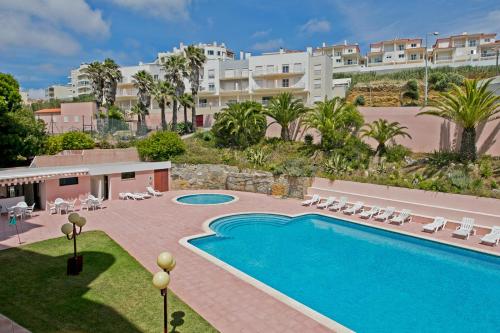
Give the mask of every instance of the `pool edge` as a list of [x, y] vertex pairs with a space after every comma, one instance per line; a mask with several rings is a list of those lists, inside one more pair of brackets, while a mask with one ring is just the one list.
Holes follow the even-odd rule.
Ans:
[[[239, 197], [233, 194], [227, 194], [208, 192], [195, 192], [197, 193], [188, 194], [184, 194], [176, 196], [170, 200], [176, 204], [188, 206], [201, 206], [199, 207], [208, 206], [213, 206], [230, 204], [239, 201]], [[176, 199], [182, 198], [181, 197], [193, 195], [199, 195], [205, 195], [209, 194], [211, 195], [215, 194], [219, 194], [233, 197], [233, 200], [227, 202], [210, 204], [192, 204], [180, 202]]]

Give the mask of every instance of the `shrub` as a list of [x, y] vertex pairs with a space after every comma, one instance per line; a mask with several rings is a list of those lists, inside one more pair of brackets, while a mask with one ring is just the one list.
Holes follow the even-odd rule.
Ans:
[[482, 178], [489, 178], [493, 176], [493, 169], [492, 162], [490, 157], [484, 156], [479, 162], [479, 172]]
[[111, 149], [115, 146], [108, 141], [104, 139], [102, 140], [101, 140], [96, 143], [96, 147], [100, 148], [101, 149]]
[[465, 171], [461, 170], [453, 170], [448, 174], [448, 178], [453, 186], [454, 186], [460, 190], [463, 190], [468, 189], [471, 184], [471, 180]]
[[313, 175], [316, 169], [311, 165], [310, 159], [298, 158], [295, 159], [291, 159], [287, 160], [281, 164], [271, 167], [273, 174], [277, 175], [282, 174], [290, 176], [299, 177], [309, 177]]
[[439, 168], [443, 167], [455, 162], [459, 162], [460, 160], [460, 156], [458, 153], [447, 151], [433, 151], [428, 157], [428, 161], [430, 165]]
[[176, 130], [179, 135], [184, 135], [192, 132], [193, 128], [192, 123], [190, 122], [184, 123], [186, 122], [180, 122], [182, 123], [178, 123], [177, 126]]
[[76, 150], [89, 149], [93, 149], [95, 145], [95, 142], [89, 134], [83, 132], [73, 131], [74, 132], [69, 132], [62, 134], [62, 150]]
[[304, 137], [304, 143], [309, 146], [311, 146], [313, 143], [313, 139], [314, 141], [313, 135], [309, 134], [306, 134]]
[[185, 144], [177, 133], [168, 131], [157, 131], [148, 137], [138, 142], [137, 147], [141, 159], [147, 161], [165, 161], [170, 159], [171, 157], [182, 154], [185, 150]]
[[63, 150], [62, 141], [62, 135], [54, 135], [48, 137], [45, 143], [45, 147], [44, 152], [45, 154], [54, 155], [58, 153]]
[[263, 166], [266, 159], [266, 155], [263, 149], [255, 148], [248, 148], [246, 152], [246, 159], [255, 167], [259, 166]]
[[358, 95], [354, 100], [354, 105], [359, 106], [364, 106], [365, 104], [365, 99], [363, 95]]
[[323, 168], [327, 174], [335, 176], [336, 175], [345, 173], [348, 169], [348, 163], [347, 159], [339, 154], [334, 154], [324, 162]]
[[387, 162], [392, 162], [397, 163], [403, 161], [405, 157], [410, 156], [411, 154], [411, 150], [406, 147], [402, 145], [396, 144], [398, 145], [393, 145], [386, 148], [385, 156]]

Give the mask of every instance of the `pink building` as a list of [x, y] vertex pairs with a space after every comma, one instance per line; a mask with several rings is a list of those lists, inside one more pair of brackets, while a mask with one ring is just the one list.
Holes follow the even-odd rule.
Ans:
[[82, 102], [80, 103], [62, 103], [60, 108], [44, 109], [36, 111], [35, 114], [36, 118], [43, 120], [46, 124], [46, 129], [48, 133], [57, 134], [75, 130], [92, 130], [95, 125], [95, 116], [97, 113], [97, 108], [95, 102]]
[[117, 199], [120, 192], [145, 192], [148, 185], [162, 192], [169, 190], [169, 170], [171, 166], [171, 162], [141, 162], [135, 148], [124, 149], [65, 151], [58, 155], [48, 156], [37, 156], [29, 167], [5, 169], [0, 169], [0, 203], [2, 212], [21, 201], [25, 201], [30, 205], [35, 203], [37, 208], [45, 209], [46, 203], [57, 198], [68, 200], [86, 197], [90, 194], [107, 199]]

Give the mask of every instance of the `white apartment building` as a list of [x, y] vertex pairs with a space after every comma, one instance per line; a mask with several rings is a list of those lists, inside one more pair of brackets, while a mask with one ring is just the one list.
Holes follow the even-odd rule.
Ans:
[[[226, 47], [225, 43], [218, 44], [215, 40], [213, 43], [198, 43], [196, 46], [203, 49], [207, 60], [216, 60], [220, 59], [224, 60], [229, 59], [234, 59], [234, 52]], [[184, 53], [184, 51], [188, 46], [181, 42], [179, 47], [173, 47], [172, 51], [164, 52], [159, 52], [155, 61], [155, 63], [159, 64], [163, 64], [168, 56], [173, 54], [177, 54]]]
[[56, 99], [61, 100], [72, 99], [74, 95], [73, 88], [69, 85], [51, 85], [45, 89], [45, 98], [48, 99]]
[[78, 68], [71, 70], [69, 78], [73, 96], [77, 97], [82, 95], [86, 95], [92, 93], [91, 83], [88, 75], [84, 71], [89, 65], [83, 62]]
[[390, 65], [404, 65], [402, 64], [410, 65], [414, 67], [424, 64], [425, 60], [425, 46], [423, 46], [421, 38], [413, 38], [403, 39], [399, 38], [394, 40], [382, 41], [370, 44], [370, 52], [368, 52], [366, 64], [368, 67]]
[[500, 44], [495, 41], [496, 33], [480, 33], [470, 34], [464, 33], [460, 35], [451, 36], [444, 38], [438, 38], [432, 49], [431, 57], [433, 64], [451, 64], [456, 66], [473, 64], [473, 65], [479, 62], [486, 62], [492, 65], [495, 63], [493, 61], [496, 57], [496, 48], [500, 47]]
[[321, 47], [319, 47], [314, 50], [314, 54], [321, 54], [328, 55], [332, 60], [332, 68], [348, 68], [352, 70], [356, 70], [357, 69], [364, 64], [364, 58], [362, 55], [358, 44], [348, 44], [346, 40], [343, 44], [332, 45], [328, 46], [325, 42]]

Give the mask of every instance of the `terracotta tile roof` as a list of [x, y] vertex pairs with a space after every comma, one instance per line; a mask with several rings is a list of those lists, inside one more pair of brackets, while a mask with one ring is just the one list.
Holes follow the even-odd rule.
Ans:
[[35, 112], [35, 114], [44, 114], [55, 113], [59, 113], [61, 112], [61, 108], [52, 108], [50, 109], [42, 109]]

